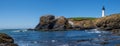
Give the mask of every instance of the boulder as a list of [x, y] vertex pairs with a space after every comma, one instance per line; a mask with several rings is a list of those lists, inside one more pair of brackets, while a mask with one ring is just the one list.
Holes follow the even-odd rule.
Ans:
[[97, 21], [96, 19], [96, 26], [101, 29], [106, 30], [107, 30], [120, 29], [120, 14], [115, 14], [108, 16], [101, 18], [100, 17]]
[[14, 44], [14, 42], [13, 38], [6, 34], [2, 33], [0, 33], [0, 46], [19, 46], [16, 44]]

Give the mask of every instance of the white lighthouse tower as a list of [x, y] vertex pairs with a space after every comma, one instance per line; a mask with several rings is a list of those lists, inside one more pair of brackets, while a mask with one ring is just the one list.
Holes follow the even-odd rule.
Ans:
[[105, 9], [103, 5], [102, 12], [102, 17], [105, 17]]

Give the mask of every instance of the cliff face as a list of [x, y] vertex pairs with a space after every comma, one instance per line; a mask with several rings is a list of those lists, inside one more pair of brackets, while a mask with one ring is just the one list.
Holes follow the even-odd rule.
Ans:
[[120, 14], [115, 14], [101, 18], [97, 19], [96, 22], [96, 26], [101, 29], [107, 30], [120, 29]]
[[52, 29], [54, 25], [55, 21], [55, 17], [52, 15], [45, 15], [47, 16], [42, 16], [40, 17], [40, 21], [38, 25], [37, 25], [35, 29], [39, 30], [40, 29]]
[[40, 16], [40, 21], [38, 25], [37, 25], [35, 29], [38, 30], [62, 30], [66, 29], [67, 21], [67, 19], [66, 18], [62, 16], [63, 17], [57, 17], [56, 19], [54, 15], [46, 15], [41, 17]]

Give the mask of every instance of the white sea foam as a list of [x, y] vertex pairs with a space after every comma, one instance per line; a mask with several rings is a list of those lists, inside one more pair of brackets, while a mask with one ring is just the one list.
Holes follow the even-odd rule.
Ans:
[[89, 33], [109, 33], [105, 31], [94, 30], [90, 31], [86, 31]]
[[89, 30], [85, 30], [86, 32], [91, 33], [104, 33], [104, 31], [100, 31], [96, 29], [93, 29]]
[[12, 32], [26, 32], [28, 30], [24, 29], [26, 30], [16, 30]]
[[56, 40], [52, 40], [52, 42], [56, 42]]
[[69, 46], [69, 44], [64, 44], [62, 45], [58, 45], [61, 46]]
[[90, 31], [87, 33], [103, 33], [100, 31]]

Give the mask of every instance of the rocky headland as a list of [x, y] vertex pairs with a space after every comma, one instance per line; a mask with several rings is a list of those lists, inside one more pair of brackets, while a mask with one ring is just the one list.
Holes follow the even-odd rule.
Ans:
[[56, 17], [53, 15], [44, 15], [46, 16], [42, 16], [41, 15], [40, 20], [39, 24], [34, 28], [37, 30], [64, 30], [68, 27], [66, 26], [69, 25], [68, 21], [65, 17], [61, 16], [62, 17]]
[[34, 28], [37, 30], [53, 30], [51, 31], [55, 30], [53, 31], [57, 30], [55, 31], [62, 30], [74, 30], [87, 29], [91, 29], [96, 28], [95, 23], [94, 25], [94, 20], [86, 20], [78, 21], [74, 21], [74, 20], [70, 18], [66, 18], [63, 16], [57, 17], [53, 15], [44, 15], [46, 16], [42, 16], [41, 15], [40, 20], [39, 24]]
[[76, 19], [72, 18], [66, 18], [63, 16], [57, 17], [53, 15], [45, 15], [40, 17], [40, 19], [39, 23], [35, 28], [35, 30], [44, 30], [48, 31], [57, 30], [77, 30], [92, 29], [96, 29], [105, 30], [116, 31], [114, 30], [119, 31], [120, 31], [120, 14], [113, 14], [105, 17], [90, 19], [92, 18], [87, 19], [89, 18]]
[[120, 35], [120, 14], [112, 14], [112, 15], [104, 17], [97, 19], [95, 23], [96, 23], [97, 28], [99, 28], [101, 30], [111, 31], [115, 34]]
[[0, 46], [17, 46], [19, 45], [15, 44], [13, 38], [8, 35], [4, 33], [0, 33]]

